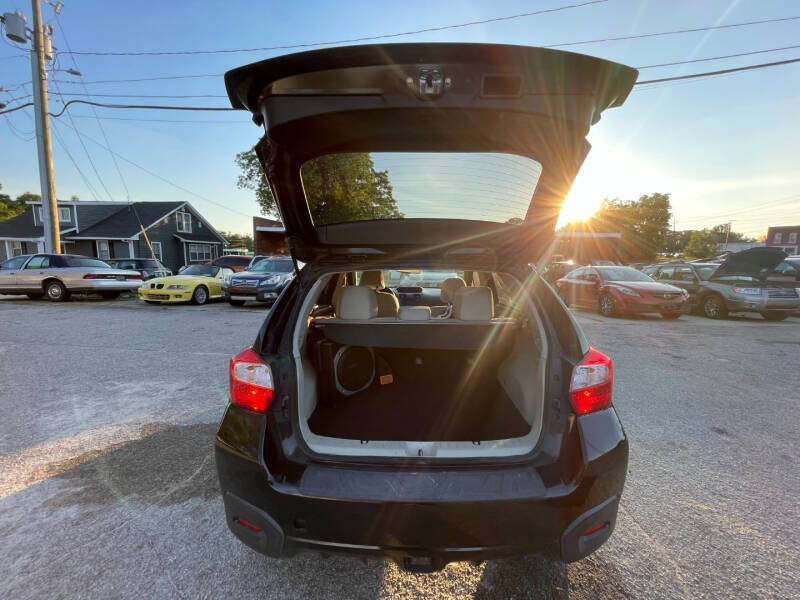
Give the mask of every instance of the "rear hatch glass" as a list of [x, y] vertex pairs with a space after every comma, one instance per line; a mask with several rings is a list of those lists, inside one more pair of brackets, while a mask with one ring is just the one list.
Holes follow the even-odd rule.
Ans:
[[301, 168], [301, 178], [313, 223], [318, 226], [345, 222], [394, 219], [459, 219], [518, 224], [524, 220], [542, 170], [541, 164], [530, 158], [511, 154], [474, 152], [360, 152], [323, 155], [305, 162]]

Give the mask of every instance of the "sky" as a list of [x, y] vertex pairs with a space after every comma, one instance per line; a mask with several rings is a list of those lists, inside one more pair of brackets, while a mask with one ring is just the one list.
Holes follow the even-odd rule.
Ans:
[[[635, 88], [623, 107], [607, 110], [588, 136], [593, 147], [565, 202], [561, 222], [587, 215], [605, 196], [631, 200], [651, 192], [670, 193], [676, 229], [703, 228], [732, 220], [732, 229], [755, 236], [771, 225], [800, 225], [800, 63], [730, 75]], [[236, 153], [250, 148], [262, 134], [245, 112], [193, 112], [97, 109], [102, 131], [89, 106], [72, 106], [67, 117], [52, 120], [57, 195], [61, 200], [76, 195], [85, 200], [190, 201], [219, 230], [249, 233], [258, 208], [252, 191], [237, 189]], [[245, 48], [325, 42], [469, 22], [580, 3], [576, 0], [464, 2], [339, 2], [122, 2], [65, 0], [58, 23], [50, 6], [43, 6], [44, 21], [55, 25], [54, 46], [59, 50], [132, 52]], [[460, 41], [544, 45], [800, 15], [800, 5], [794, 1], [710, 0], [658, 1], [610, 0], [573, 9], [441, 31], [395, 37], [382, 42]], [[211, 74], [294, 50], [167, 56], [74, 56], [95, 101], [227, 106], [222, 76], [143, 82], [89, 83], [98, 81], [179, 75]], [[567, 49], [616, 61], [635, 67], [800, 45], [800, 20], [710, 31], [572, 46]], [[38, 164], [30, 108], [3, 117], [0, 127], [0, 182], [5, 193], [39, 192]], [[639, 81], [799, 57], [800, 48], [741, 57], [640, 70]], [[30, 62], [4, 36], [0, 51], [0, 101], [13, 106], [12, 98], [31, 93], [19, 84], [30, 81]], [[79, 79], [61, 71], [51, 76], [50, 92], [85, 94]], [[22, 11], [31, 20], [29, 1], [0, 0], [0, 12]], [[106, 97], [101, 94], [200, 95], [213, 97], [176, 99], [165, 98]], [[61, 54], [56, 67], [75, 68], [69, 55]], [[54, 94], [51, 112], [63, 106]], [[117, 155], [116, 166], [103, 140]]]

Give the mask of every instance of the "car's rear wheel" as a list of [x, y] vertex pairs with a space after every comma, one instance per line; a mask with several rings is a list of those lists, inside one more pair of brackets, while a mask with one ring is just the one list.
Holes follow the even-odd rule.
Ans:
[[766, 311], [761, 313], [761, 315], [765, 320], [772, 321], [782, 321], [788, 317], [787, 313], [771, 311]]
[[198, 286], [195, 290], [192, 297], [192, 302], [197, 305], [202, 305], [207, 303], [209, 297], [207, 288], [204, 286]]
[[599, 309], [601, 314], [608, 317], [614, 316], [618, 314], [618, 313], [614, 297], [607, 293], [605, 293], [600, 296], [599, 301]]
[[662, 318], [669, 320], [673, 320], [677, 319], [682, 315], [679, 313], [661, 313]]
[[114, 292], [101, 292], [100, 295], [103, 299], [108, 300], [116, 299], [120, 297], [120, 293], [121, 292], [118, 291]]
[[50, 280], [45, 285], [45, 294], [50, 301], [57, 302], [67, 301], [70, 297], [70, 293], [60, 281], [56, 280]]
[[229, 304], [232, 306], [236, 307], [240, 307], [244, 306], [245, 302], [244, 300], [229, 300]]
[[723, 298], [716, 294], [712, 294], [705, 297], [702, 302], [702, 307], [703, 313], [707, 318], [716, 319], [725, 319], [728, 315], [728, 311]]

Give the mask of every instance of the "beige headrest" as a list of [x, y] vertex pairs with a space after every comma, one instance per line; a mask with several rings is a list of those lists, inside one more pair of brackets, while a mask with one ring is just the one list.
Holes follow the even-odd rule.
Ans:
[[425, 321], [431, 319], [431, 309], [426, 306], [403, 306], [399, 308], [398, 317], [400, 320], [411, 321]]
[[446, 304], [453, 303], [454, 295], [457, 290], [466, 286], [464, 280], [459, 277], [454, 278], [448, 278], [443, 281], [440, 288], [440, 300]]
[[378, 311], [378, 305], [376, 295], [374, 291], [368, 287], [346, 286], [342, 290], [339, 300], [339, 308], [337, 316], [341, 319], [350, 320], [371, 319], [377, 317]]
[[381, 289], [385, 287], [384, 277], [382, 271], [364, 271], [361, 275], [359, 285], [375, 289]]
[[464, 287], [456, 290], [454, 297], [453, 318], [462, 320], [473, 321], [481, 321], [493, 319], [493, 297], [490, 287]]

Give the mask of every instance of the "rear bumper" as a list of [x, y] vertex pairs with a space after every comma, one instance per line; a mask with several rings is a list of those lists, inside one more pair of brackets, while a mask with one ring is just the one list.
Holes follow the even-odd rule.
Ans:
[[143, 282], [140, 280], [128, 280], [124, 281], [110, 280], [94, 280], [89, 279], [82, 280], [79, 284], [68, 286], [69, 291], [77, 293], [95, 293], [117, 291], [121, 292], [126, 291], [134, 292], [141, 287]]
[[743, 297], [730, 298], [726, 299], [726, 305], [729, 312], [760, 312], [769, 311], [790, 313], [800, 311], [800, 299], [784, 298], [771, 298], [757, 297], [749, 298], [742, 296]]
[[229, 529], [243, 542], [270, 557], [291, 556], [301, 550], [387, 556], [409, 569], [435, 570], [457, 560], [474, 560], [537, 553], [573, 562], [593, 552], [609, 538], [615, 526], [617, 509], [627, 470], [628, 444], [613, 408], [593, 414], [584, 424], [592, 440], [584, 444], [584, 466], [576, 482], [546, 487], [534, 466], [431, 470], [408, 468], [326, 466], [312, 463], [292, 483], [272, 477], [261, 460], [249, 459], [217, 438], [216, 460]]

